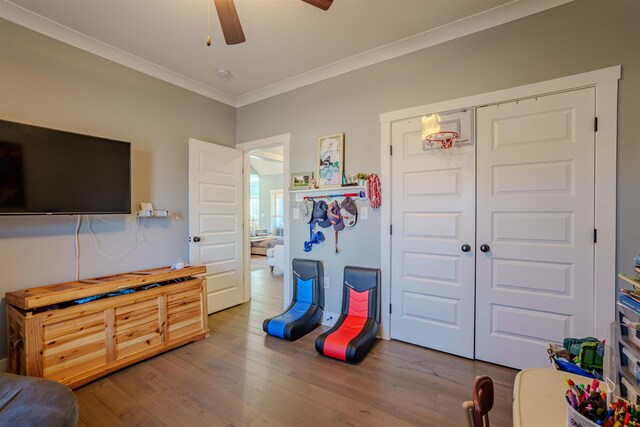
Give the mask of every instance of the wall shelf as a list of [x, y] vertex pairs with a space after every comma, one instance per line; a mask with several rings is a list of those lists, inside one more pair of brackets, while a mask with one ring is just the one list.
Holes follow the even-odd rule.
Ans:
[[623, 273], [619, 273], [618, 277], [635, 287], [640, 288], [640, 279], [635, 276]]
[[168, 218], [171, 216], [170, 215], [169, 211], [165, 210], [139, 210], [137, 213], [137, 217], [140, 218]]
[[[611, 373], [610, 377], [615, 379], [620, 396], [636, 403], [640, 394], [640, 385], [639, 376], [635, 375], [637, 367], [637, 361], [640, 360], [640, 331], [635, 327], [640, 321], [640, 314], [639, 310], [630, 307], [621, 302], [623, 294], [616, 304], [617, 310], [617, 321], [616, 328], [617, 342], [613, 349], [615, 357], [615, 371]], [[629, 284], [636, 290], [640, 287], [640, 281], [637, 277], [623, 273], [619, 273], [618, 277]]]
[[[294, 194], [296, 201], [302, 201], [305, 197], [322, 198], [343, 197], [344, 194], [358, 193], [362, 193], [365, 197], [356, 197], [359, 199], [366, 199], [366, 186], [349, 186], [347, 187], [326, 188], [310, 189], [297, 189], [299, 190], [290, 189], [288, 193]], [[333, 197], [322, 197], [331, 195]]]

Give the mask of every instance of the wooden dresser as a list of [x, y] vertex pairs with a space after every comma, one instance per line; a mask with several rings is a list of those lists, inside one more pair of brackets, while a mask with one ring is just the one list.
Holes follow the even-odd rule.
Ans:
[[[205, 266], [195, 266], [172, 271], [167, 267], [27, 289], [6, 294], [8, 351], [7, 370], [12, 373], [52, 379], [74, 388], [126, 366], [176, 347], [208, 336], [205, 280], [194, 276], [205, 272]], [[73, 301], [105, 294], [118, 294], [81, 304]]]

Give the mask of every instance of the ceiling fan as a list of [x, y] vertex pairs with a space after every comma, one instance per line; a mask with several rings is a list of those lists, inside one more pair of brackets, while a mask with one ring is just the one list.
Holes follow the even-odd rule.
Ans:
[[[233, 0], [214, 0], [215, 5], [220, 22], [223, 34], [227, 45], [232, 45], [242, 43], [246, 40], [245, 38]], [[307, 3], [326, 11], [331, 5], [334, 0], [301, 0]], [[207, 38], [207, 45], [210, 45], [211, 41], [210, 35]]]

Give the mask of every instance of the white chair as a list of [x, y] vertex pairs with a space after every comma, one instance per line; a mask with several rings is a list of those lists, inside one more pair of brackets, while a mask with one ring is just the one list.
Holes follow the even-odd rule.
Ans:
[[271, 272], [273, 273], [274, 267], [278, 267], [280, 270], [284, 270], [284, 246], [279, 244], [267, 250], [268, 263], [270, 267]]

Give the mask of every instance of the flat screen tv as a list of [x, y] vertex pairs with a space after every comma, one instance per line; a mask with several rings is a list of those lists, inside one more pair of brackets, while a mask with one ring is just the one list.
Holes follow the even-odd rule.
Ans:
[[131, 208], [130, 143], [18, 123], [0, 120], [0, 215], [25, 215], [130, 214]]

